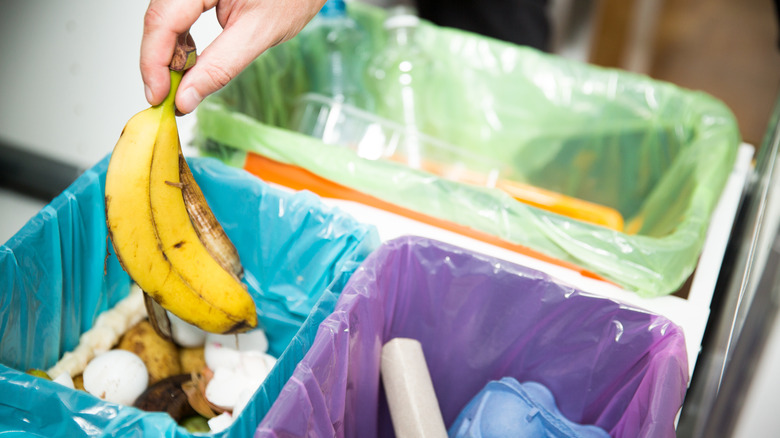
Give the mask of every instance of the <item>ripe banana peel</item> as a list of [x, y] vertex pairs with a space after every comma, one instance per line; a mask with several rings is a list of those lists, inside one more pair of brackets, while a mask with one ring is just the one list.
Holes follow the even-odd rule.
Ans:
[[106, 176], [105, 201], [108, 230], [117, 256], [123, 268], [138, 285], [157, 303], [182, 319], [207, 331], [217, 333], [237, 333], [255, 327], [258, 321], [253, 299], [240, 279], [243, 271], [236, 250], [214, 217], [192, 175], [181, 152], [174, 105], [174, 97], [183, 72], [171, 70], [171, 90], [164, 102], [140, 112], [128, 121], [112, 153]]

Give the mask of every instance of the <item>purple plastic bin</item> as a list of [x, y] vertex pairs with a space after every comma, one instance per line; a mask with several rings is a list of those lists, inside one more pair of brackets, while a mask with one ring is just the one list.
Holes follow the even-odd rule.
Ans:
[[353, 437], [394, 436], [379, 373], [381, 345], [395, 337], [411, 337], [421, 341], [446, 426], [452, 425], [462, 408], [490, 381], [510, 376], [520, 381], [537, 381], [551, 390], [562, 413], [573, 422], [598, 425], [615, 437], [675, 437], [674, 420], [683, 400], [689, 378], [683, 331], [666, 318], [554, 282], [547, 274], [443, 243], [417, 237], [403, 237], [381, 245], [350, 278], [332, 314], [322, 323], [311, 348], [256, 431], [255, 437]]

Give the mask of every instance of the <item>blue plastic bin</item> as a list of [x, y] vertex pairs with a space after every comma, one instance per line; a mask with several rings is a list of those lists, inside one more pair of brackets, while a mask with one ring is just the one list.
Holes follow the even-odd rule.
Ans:
[[[6, 432], [20, 431], [28, 435], [47, 437], [100, 436], [191, 436], [169, 416], [105, 402], [91, 395], [25, 374], [24, 370], [31, 368], [47, 369], [78, 344], [79, 335], [91, 327], [97, 316], [127, 295], [132, 282], [120, 267], [107, 236], [103, 197], [108, 157], [90, 169], [34, 217], [0, 249], [0, 393], [0, 430]], [[291, 194], [275, 189], [245, 172], [212, 159], [189, 159], [193, 172], [215, 214], [238, 249], [245, 268], [245, 280], [257, 304], [259, 323], [266, 331], [270, 344], [269, 353], [279, 357], [277, 365], [233, 425], [217, 436], [251, 436], [314, 339], [318, 324], [333, 311], [336, 299], [350, 275], [379, 242], [374, 227], [361, 224], [339, 210], [324, 206], [316, 196], [306, 192]]]

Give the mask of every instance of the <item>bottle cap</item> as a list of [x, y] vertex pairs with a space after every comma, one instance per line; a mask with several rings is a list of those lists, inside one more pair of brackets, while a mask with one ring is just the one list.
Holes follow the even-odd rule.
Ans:
[[328, 0], [323, 6], [320, 11], [319, 14], [323, 16], [330, 17], [341, 16], [345, 14], [346, 10], [346, 5], [344, 0]]
[[384, 29], [392, 29], [404, 27], [416, 27], [420, 21], [419, 17], [415, 14], [414, 10], [409, 8], [399, 8], [395, 13], [391, 13], [386, 19], [384, 23]]

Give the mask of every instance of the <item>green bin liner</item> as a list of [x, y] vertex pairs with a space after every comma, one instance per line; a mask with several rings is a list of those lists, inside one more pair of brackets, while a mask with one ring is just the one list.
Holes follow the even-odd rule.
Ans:
[[[49, 369], [63, 353], [74, 349], [82, 333], [90, 328], [100, 313], [110, 308], [127, 295], [132, 282], [120, 266], [107, 235], [103, 199], [108, 156], [87, 171], [27, 223], [0, 249], [0, 393], [0, 435], [19, 433], [25, 436], [56, 437], [92, 436], [143, 437], [149, 436], [182, 437], [192, 436], [165, 413], [154, 413], [106, 402], [94, 396], [24, 373], [28, 368]], [[187, 160], [213, 211], [238, 250], [245, 269], [245, 280], [257, 306], [259, 323], [269, 338], [269, 353], [278, 357], [277, 364], [231, 427], [215, 436], [250, 437], [313, 342], [320, 322], [330, 314], [344, 285], [366, 256], [380, 244], [375, 228], [361, 223], [338, 209], [327, 207], [312, 193], [293, 194], [270, 187], [246, 172], [205, 157]]]
[[[498, 189], [455, 182], [392, 161], [363, 159], [351, 149], [335, 147], [288, 129], [296, 100], [309, 89], [301, 52], [302, 44], [318, 44], [299, 36], [264, 53], [224, 89], [206, 99], [198, 108], [194, 142], [204, 152], [240, 167], [248, 150], [281, 162], [299, 166], [325, 178], [406, 208], [473, 228], [589, 269], [646, 298], [674, 293], [692, 273], [701, 252], [712, 213], [735, 162], [740, 136], [732, 111], [712, 96], [621, 70], [602, 68], [423, 21], [418, 33], [418, 43], [435, 56], [426, 87], [417, 90], [430, 109], [425, 116], [426, 133], [454, 146], [467, 155], [501, 164], [501, 176], [617, 209], [633, 228], [631, 233], [609, 229], [525, 205]], [[374, 52], [382, 50], [384, 9], [352, 1], [347, 11], [369, 30]]]

